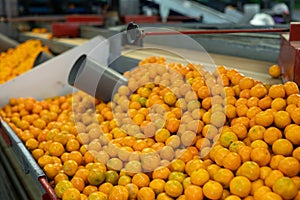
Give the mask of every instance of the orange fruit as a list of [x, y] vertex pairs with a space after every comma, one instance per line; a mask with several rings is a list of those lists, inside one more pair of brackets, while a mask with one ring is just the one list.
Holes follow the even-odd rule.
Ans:
[[291, 178], [297, 186], [298, 190], [300, 189], [300, 177], [299, 176], [295, 176]]
[[265, 130], [266, 130], [265, 127], [264, 127], [260, 125], [255, 125], [251, 127], [248, 132], [248, 136], [250, 140], [250, 141], [261, 140], [263, 139]]
[[173, 106], [176, 102], [177, 99], [174, 93], [170, 92], [168, 92], [164, 94], [163, 99], [166, 104], [170, 106]]
[[75, 188], [81, 192], [82, 192], [85, 186], [85, 183], [83, 179], [79, 177], [74, 176], [71, 180], [72, 185], [73, 183], [74, 188]]
[[65, 147], [68, 152], [77, 151], [80, 149], [80, 144], [78, 140], [74, 139], [70, 138], [72, 139], [69, 139], [66, 145], [66, 147]]
[[[227, 196], [226, 196], [224, 200], [241, 200], [241, 198], [239, 196], [235, 195], [229, 195]], [[246, 196], [246, 198], [247, 198], [247, 197]]]
[[169, 168], [165, 166], [162, 166], [157, 168], [153, 171], [152, 176], [152, 178], [155, 179], [161, 179], [166, 180], [171, 172]]
[[186, 186], [192, 185], [190, 177], [185, 178], [182, 182], [182, 183], [184, 190], [188, 187]]
[[111, 184], [116, 185], [118, 182], [119, 176], [117, 172], [112, 170], [109, 170], [105, 172], [105, 182], [108, 183], [113, 183]]
[[[173, 200], [173, 198], [168, 195], [164, 192], [159, 194], [158, 194], [156, 198], [156, 200]], [[182, 195], [177, 198], [179, 200], [180, 200], [180, 199]]]
[[255, 148], [259, 147], [268, 148], [268, 145], [265, 141], [261, 140], [256, 140], [250, 143], [250, 147]]
[[272, 169], [278, 169], [279, 162], [284, 158], [286, 158], [284, 156], [279, 154], [280, 155], [273, 155], [271, 159], [270, 164], [269, 164]]
[[274, 127], [269, 127], [269, 129], [268, 127], [264, 133], [264, 138], [263, 138], [266, 143], [270, 145], [273, 145], [274, 142], [279, 139], [282, 138], [282, 134], [280, 130], [278, 128]]
[[231, 193], [240, 197], [245, 197], [249, 195], [251, 191], [251, 183], [248, 178], [247, 178], [243, 176], [235, 176], [231, 181], [229, 186], [230, 190]]
[[271, 108], [272, 98], [269, 96], [265, 96], [264, 98], [260, 99], [258, 103], [258, 107], [262, 109], [263, 110], [270, 108]]
[[261, 196], [262, 199], [267, 200], [282, 200], [282, 197], [279, 195], [273, 192], [268, 192], [264, 194]]
[[91, 185], [87, 185], [84, 189], [82, 193], [87, 196], [88, 196], [93, 193], [98, 191], [98, 188], [95, 186]]
[[254, 80], [252, 78], [248, 77], [244, 77], [240, 80], [239, 85], [239, 86], [241, 90], [245, 89], [249, 89], [253, 87], [254, 85]]
[[214, 173], [215, 175], [220, 168], [221, 170], [221, 167], [216, 164], [211, 164], [207, 166], [206, 170], [208, 171], [210, 179], [213, 179], [214, 175]]
[[231, 143], [238, 140], [238, 138], [234, 132], [229, 131], [221, 133], [219, 140], [220, 144], [224, 147], [229, 147]]
[[51, 180], [57, 175], [59, 171], [56, 165], [54, 164], [46, 164], [43, 169], [43, 170], [48, 178]]
[[284, 199], [292, 199], [297, 195], [298, 191], [296, 184], [295, 184], [291, 178], [286, 177], [282, 177], [278, 179], [277, 179], [272, 187], [273, 192], [277, 193], [278, 194]]
[[137, 197], [137, 196], [139, 189], [135, 184], [129, 183], [125, 186], [128, 191], [128, 198], [131, 199], [136, 199]]
[[277, 65], [273, 65], [271, 66], [270, 66], [268, 71], [270, 76], [273, 78], [278, 78], [281, 74], [281, 68]]
[[244, 104], [236, 106], [236, 113], [239, 117], [246, 116], [248, 109], [247, 105], [242, 105]]
[[272, 170], [271, 168], [267, 166], [264, 166], [260, 168], [260, 179], [265, 180], [265, 179], [267, 176]]
[[122, 185], [125, 186], [130, 183], [131, 183], [131, 177], [127, 175], [124, 175], [120, 176], [118, 181], [118, 185]]
[[197, 96], [201, 99], [205, 99], [205, 98], [210, 96], [210, 91], [208, 87], [206, 86], [202, 86], [198, 89], [197, 94]]
[[91, 193], [88, 197], [88, 200], [107, 200], [107, 194], [104, 193], [100, 191], [95, 192]]
[[89, 172], [90, 171], [84, 168], [79, 168], [76, 172], [74, 176], [74, 177], [78, 177], [83, 179], [85, 183], [88, 183], [87, 177]]
[[239, 167], [236, 173], [236, 175], [240, 176], [244, 176], [248, 178], [250, 181], [254, 181], [258, 179], [260, 175], [260, 169], [259, 165], [255, 162], [251, 161], [246, 161]]
[[88, 183], [92, 185], [97, 186], [101, 184], [105, 179], [105, 172], [103, 170], [96, 168], [94, 168], [90, 170], [87, 177]]
[[299, 162], [300, 160], [300, 147], [298, 147], [294, 149], [292, 153], [292, 156], [298, 160]]
[[261, 187], [264, 186], [264, 181], [261, 179], [256, 179], [258, 180], [254, 181], [251, 182], [252, 186], [251, 191], [251, 196], [252, 194], [253, 196], [256, 191], [257, 190]]
[[196, 170], [192, 172], [190, 178], [191, 176], [191, 180], [192, 184], [200, 186], [203, 186], [210, 178], [210, 176], [207, 170], [203, 169], [199, 168], [201, 169]]
[[275, 182], [278, 178], [280, 178], [284, 176], [282, 172], [279, 170], [272, 170], [266, 177], [264, 181], [265, 181], [265, 185], [269, 187], [272, 187]]
[[268, 94], [271, 98], [275, 99], [276, 98], [284, 98], [286, 95], [284, 86], [281, 84], [274, 84], [276, 85], [271, 85], [271, 88], [270, 86]]
[[232, 145], [229, 146], [229, 150], [232, 152], [234, 152], [238, 153], [239, 148], [246, 145], [245, 144], [245, 143], [241, 141], [236, 141], [230, 144]]
[[248, 108], [255, 107], [257, 107], [258, 106], [259, 98], [255, 97], [251, 97], [247, 100], [247, 104], [246, 104]]
[[191, 175], [192, 172], [196, 170], [201, 168], [205, 168], [205, 166], [202, 160], [198, 159], [194, 159], [189, 161], [188, 161], [185, 166], [185, 172], [189, 175]]
[[295, 145], [300, 145], [300, 135], [298, 134], [300, 130], [300, 126], [296, 125], [293, 125], [295, 126], [288, 128], [290, 129], [285, 130], [285, 134], [284, 132], [286, 139], [287, 139], [293, 143]]
[[290, 115], [287, 111], [278, 111], [277, 113], [276, 111], [274, 118], [274, 122], [275, 126], [282, 129], [286, 127], [287, 125], [291, 124], [291, 120], [292, 122]]
[[177, 119], [173, 117], [166, 120], [166, 126], [165, 124], [166, 129], [170, 131], [171, 133], [175, 133], [179, 128], [180, 124], [180, 120]]
[[272, 114], [268, 112], [264, 111], [260, 111], [262, 112], [257, 113], [255, 117], [255, 122], [258, 126], [259, 125], [266, 127], [270, 126], [273, 122], [274, 118]]
[[272, 192], [271, 188], [270, 188], [266, 186], [262, 186], [258, 188], [254, 191], [253, 197], [254, 195], [254, 199], [261, 199], [261, 197], [265, 194], [269, 192]]
[[63, 194], [67, 189], [72, 188], [73, 188], [73, 186], [71, 182], [67, 180], [64, 180], [60, 181], [55, 185], [54, 190], [56, 194], [59, 198], [62, 198]]
[[298, 86], [295, 82], [291, 81], [288, 81], [284, 83], [284, 88], [287, 96], [289, 96], [293, 94], [299, 94], [299, 90]]
[[51, 156], [44, 154], [46, 155], [41, 156], [38, 160], [38, 163], [41, 168], [42, 168], [47, 164], [52, 164], [53, 162], [53, 158]]
[[272, 101], [271, 106], [271, 108], [278, 111], [283, 110], [285, 109], [287, 104], [285, 99], [281, 98], [276, 98]]
[[195, 145], [199, 150], [203, 149], [204, 147], [208, 147], [212, 144], [210, 144], [210, 140], [206, 138], [198, 138]]
[[174, 159], [176, 160], [173, 160], [169, 166], [170, 170], [173, 171], [184, 172], [185, 168], [185, 162], [183, 160], [179, 159]]
[[225, 113], [227, 118], [231, 119], [236, 117], [237, 113], [236, 112], [236, 107], [230, 104], [226, 105], [224, 109], [225, 109]]
[[157, 195], [160, 193], [164, 192], [165, 181], [161, 179], [155, 179], [151, 181], [149, 185], [149, 186], [155, 193]]
[[65, 180], [69, 180], [68, 176], [65, 174], [60, 172], [55, 176], [54, 181], [55, 185], [56, 184], [60, 181]]
[[35, 149], [31, 152], [34, 159], [37, 160], [42, 156], [44, 155], [44, 151], [43, 150], [38, 148], [39, 149]]
[[76, 172], [78, 168], [78, 165], [76, 161], [72, 160], [68, 160], [63, 164], [62, 168], [64, 172], [65, 173], [69, 176], [73, 176]]
[[263, 84], [257, 84], [253, 86], [250, 90], [250, 94], [252, 97], [256, 97], [260, 99], [264, 97], [268, 92], [266, 88]]
[[300, 166], [299, 162], [296, 158], [292, 157], [286, 157], [281, 160], [280, 160], [278, 165], [278, 169], [286, 175], [286, 176], [291, 177], [298, 175], [300, 170]]
[[69, 189], [65, 190], [62, 196], [62, 200], [81, 200], [80, 193], [80, 191], [78, 189], [74, 188], [67, 188]]
[[254, 107], [250, 107], [247, 111], [246, 116], [250, 119], [254, 118], [256, 114], [262, 111], [261, 108], [260, 108], [256, 106], [252, 106]]
[[[287, 93], [287, 99], [286, 98], [287, 105], [290, 105], [297, 106], [300, 99], [300, 97], [299, 93], [295, 93], [297, 94], [292, 94], [288, 95]], [[287, 92], [287, 90], [285, 91]]]
[[121, 186], [117, 185], [118, 186], [114, 186], [111, 191], [108, 198], [109, 200], [120, 199], [128, 199], [129, 193], [125, 186]]
[[140, 200], [154, 200], [155, 198], [155, 194], [153, 190], [149, 187], [144, 187], [140, 189], [137, 194], [137, 199]]
[[251, 97], [250, 93], [250, 89], [244, 89], [240, 91], [239, 96], [241, 98], [249, 99]]
[[183, 192], [183, 188], [182, 184], [178, 181], [174, 180], [170, 180], [165, 183], [164, 189], [167, 194], [172, 197], [179, 197]]
[[230, 151], [226, 148], [222, 147], [222, 148], [216, 151], [215, 160], [213, 161], [215, 161], [217, 165], [222, 166], [223, 160], [226, 155], [229, 154]]
[[210, 180], [204, 184], [203, 188], [203, 192], [204, 196], [210, 199], [218, 199], [222, 196], [223, 192], [223, 188], [221, 184], [219, 182], [211, 180]]
[[148, 187], [150, 182], [150, 178], [148, 177], [149, 176], [143, 173], [139, 173], [135, 174], [132, 178], [132, 183], [136, 185], [140, 188], [144, 187]]
[[81, 165], [82, 161], [83, 163], [83, 158], [82, 154], [78, 151], [72, 151], [72, 152], [68, 154], [68, 159], [71, 160], [75, 160], [73, 161], [77, 162], [78, 166]]
[[222, 161], [222, 165], [225, 166], [223, 167], [229, 169], [233, 171], [237, 170], [240, 167], [241, 163], [241, 158], [238, 153], [234, 152], [230, 152], [226, 155], [225, 156]]
[[25, 145], [28, 149], [32, 151], [33, 150], [37, 148], [38, 148], [39, 143], [36, 139], [32, 138], [28, 139], [25, 143]]
[[155, 140], [158, 142], [164, 142], [170, 137], [170, 133], [168, 129], [163, 128], [158, 130], [157, 130], [155, 134]]
[[268, 149], [263, 147], [256, 147], [258, 148], [253, 148], [250, 155], [252, 161], [255, 161], [260, 167], [265, 166], [269, 163], [271, 159], [271, 155]]
[[293, 121], [295, 123], [299, 125], [300, 123], [300, 116], [299, 111], [300, 113], [300, 108], [299, 107], [295, 107], [295, 109], [290, 112], [291, 116], [291, 118]]
[[230, 183], [230, 182], [234, 176], [234, 175], [232, 171], [228, 169], [221, 168], [213, 174], [213, 180], [214, 180], [220, 183], [224, 188], [228, 188]]
[[136, 140], [133, 146], [133, 149], [136, 151], [141, 151], [145, 148], [149, 147], [148, 146], [146, 142], [146, 141], [139, 139], [137, 140]]
[[290, 156], [292, 154], [293, 150], [293, 145], [290, 141], [286, 139], [280, 138], [281, 139], [277, 139], [272, 145], [272, 150], [274, 154], [279, 154], [285, 156]]
[[216, 144], [214, 145], [213, 145], [210, 152], [209, 151], [209, 156], [211, 160], [215, 161], [215, 159], [217, 155], [217, 151], [224, 148], [223, 147], [223, 146], [219, 145], [221, 144]]
[[232, 84], [234, 85], [238, 85], [240, 81], [244, 76], [242, 74], [238, 73], [235, 74], [235, 75], [230, 78]]
[[173, 171], [175, 172], [171, 172], [168, 178], [168, 180], [176, 180], [182, 183], [185, 178], [186, 178], [186, 174], [182, 173], [183, 172], [179, 172]]
[[114, 186], [110, 183], [105, 183], [107, 182], [103, 183], [99, 186], [98, 190], [103, 193], [107, 195], [109, 195], [110, 192]]
[[184, 193], [185, 199], [187, 199], [202, 200], [203, 198], [203, 193], [202, 188], [196, 185], [189, 185], [185, 188]]
[[247, 130], [245, 125], [238, 123], [237, 123], [231, 126], [231, 128], [232, 130], [238, 138], [240, 140], [242, 140], [246, 138], [247, 136]]

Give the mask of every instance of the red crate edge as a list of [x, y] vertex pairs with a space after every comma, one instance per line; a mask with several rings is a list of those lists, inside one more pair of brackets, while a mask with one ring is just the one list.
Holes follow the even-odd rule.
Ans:
[[59, 200], [59, 199], [56, 194], [54, 190], [51, 186], [46, 178], [47, 177], [39, 177], [38, 181], [40, 182], [42, 186], [45, 190], [46, 192], [42, 197], [43, 200]]

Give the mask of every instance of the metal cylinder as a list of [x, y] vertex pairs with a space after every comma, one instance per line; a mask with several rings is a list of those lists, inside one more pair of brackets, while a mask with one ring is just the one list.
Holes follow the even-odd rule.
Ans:
[[68, 82], [70, 85], [83, 91], [100, 100], [106, 102], [110, 100], [116, 90], [122, 85], [127, 84], [127, 79], [123, 76], [114, 70], [106, 66], [101, 65], [91, 58], [85, 55], [81, 55], [76, 61], [72, 67], [68, 78]]

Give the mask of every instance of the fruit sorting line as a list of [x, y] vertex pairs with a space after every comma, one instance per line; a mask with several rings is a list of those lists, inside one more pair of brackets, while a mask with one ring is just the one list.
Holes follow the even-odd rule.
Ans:
[[[45, 198], [56, 199], [55, 195], [54, 197], [53, 195], [53, 191], [51, 189], [53, 188], [49, 187], [49, 185], [47, 183], [46, 179], [42, 178], [39, 177], [38, 179], [42, 187], [44, 187], [44, 189], [45, 189], [48, 196], [49, 197], [45, 197]], [[73, 62], [75, 57], [80, 55], [81, 52], [77, 54], [73, 59]], [[13, 137], [12, 135], [9, 137]], [[24, 147], [20, 147], [21, 149]], [[7, 130], [6, 131], [7, 133]]]

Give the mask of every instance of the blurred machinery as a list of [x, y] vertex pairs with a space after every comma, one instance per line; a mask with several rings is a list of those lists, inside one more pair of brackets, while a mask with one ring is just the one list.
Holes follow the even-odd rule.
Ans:
[[24, 15], [47, 14], [71, 14], [69, 13], [84, 14], [101, 13], [103, 6], [105, 6], [110, 1], [106, 0], [19, 0], [18, 3], [19, 15]]
[[290, 27], [290, 33], [282, 34], [281, 37], [281, 44], [279, 58], [278, 57], [278, 62], [282, 69], [283, 73], [283, 81], [293, 81], [300, 85], [300, 33], [300, 23], [292, 23]]

